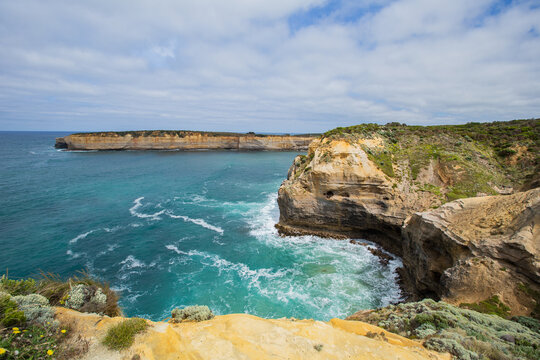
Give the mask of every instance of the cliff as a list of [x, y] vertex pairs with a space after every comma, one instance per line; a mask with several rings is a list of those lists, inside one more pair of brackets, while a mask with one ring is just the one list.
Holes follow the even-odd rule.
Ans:
[[[403, 258], [405, 267], [403, 279], [412, 299], [430, 296], [456, 302], [466, 299], [462, 296], [478, 285], [475, 299], [493, 293], [503, 282], [494, 280], [513, 278], [536, 291], [539, 285], [537, 275], [540, 256], [537, 246], [529, 245], [539, 240], [536, 232], [538, 208], [540, 193], [536, 190], [519, 194], [517, 190], [534, 188], [540, 172], [540, 119], [499, 123], [471, 124], [455, 126], [414, 127], [397, 124], [382, 126], [370, 124], [332, 130], [311, 143], [307, 156], [297, 156], [279, 192], [280, 221], [276, 226], [283, 235], [314, 234], [323, 236], [366, 238], [377, 242], [389, 251]], [[459, 262], [474, 262], [472, 258], [494, 260], [483, 272], [471, 265], [467, 269], [477, 269], [476, 275], [465, 276], [465, 265], [453, 268]], [[530, 313], [536, 302], [530, 299], [519, 305], [514, 300], [520, 297], [521, 291], [512, 296], [503, 296], [515, 305], [514, 313]], [[473, 279], [495, 268], [509, 269], [506, 276], [493, 276], [489, 286]], [[478, 228], [484, 227], [484, 232], [477, 231], [470, 223], [474, 217]], [[463, 223], [461, 231], [451, 225], [459, 221]], [[437, 224], [428, 222], [434, 218], [441, 219]], [[458, 200], [478, 196], [476, 200]], [[427, 212], [422, 215], [413, 215], [419, 212]], [[514, 209], [506, 214], [504, 209]], [[452, 282], [456, 276], [461, 280]], [[448, 270], [448, 277], [442, 276]]]
[[449, 354], [441, 354], [427, 350], [419, 343], [366, 323], [334, 319], [326, 323], [312, 320], [276, 319], [264, 319], [245, 314], [234, 314], [214, 317], [214, 319], [200, 322], [174, 323], [147, 321], [149, 327], [145, 332], [136, 336], [134, 343], [129, 349], [120, 351], [108, 350], [101, 342], [111, 327], [126, 319], [118, 317], [113, 318], [91, 314], [84, 314], [64, 308], [57, 308], [56, 316], [60, 323], [69, 325], [74, 343], [86, 342], [85, 354], [78, 358], [85, 359], [208, 359], [348, 359], [431, 359], [450, 359]]
[[269, 135], [225, 133], [182, 131], [133, 131], [129, 132], [113, 132], [79, 133], [56, 139], [55, 147], [71, 150], [225, 150], [287, 150], [302, 151], [307, 149], [310, 142], [315, 138], [311, 135]]
[[540, 188], [505, 196], [480, 197], [457, 200], [446, 204], [435, 210], [415, 214], [410, 217], [403, 228], [402, 253], [404, 266], [417, 292], [422, 296], [436, 297], [453, 304], [470, 303], [477, 303], [497, 295], [502, 302], [509, 306], [514, 315], [540, 315], [540, 299], [536, 294], [540, 294]]

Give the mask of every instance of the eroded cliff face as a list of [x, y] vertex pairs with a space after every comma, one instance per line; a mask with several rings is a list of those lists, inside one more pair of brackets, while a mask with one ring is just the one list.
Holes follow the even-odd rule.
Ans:
[[222, 149], [245, 150], [290, 150], [301, 151], [306, 150], [313, 137], [309, 136], [280, 136], [266, 135], [215, 133], [176, 131], [150, 131], [148, 132], [126, 132], [88, 133], [74, 134], [61, 138], [56, 138], [56, 147], [71, 150], [204, 150], [218, 150]]
[[478, 197], [453, 201], [435, 210], [414, 214], [406, 223], [403, 229], [403, 259], [404, 265], [419, 294], [426, 296], [432, 295], [454, 304], [479, 302], [496, 295], [512, 309], [512, 313], [521, 315], [530, 314], [537, 305], [532, 293], [540, 293], [540, 188], [507, 196]]
[[442, 202], [440, 194], [421, 190], [427, 184], [436, 184], [442, 186], [453, 181], [454, 177], [443, 170], [441, 165], [434, 161], [428, 161], [425, 167], [420, 170], [415, 180], [411, 179], [408, 163], [404, 161], [392, 168], [393, 177], [388, 176], [369, 154], [376, 152], [383, 153], [388, 145], [385, 139], [378, 135], [370, 138], [361, 138], [354, 141], [342, 139], [317, 139], [311, 143], [307, 156], [298, 156], [294, 161], [287, 178], [280, 187], [278, 201], [280, 212], [280, 220], [277, 226], [281, 233], [293, 235], [306, 233], [334, 237], [346, 236], [355, 237], [362, 237], [378, 241], [388, 250], [401, 256], [401, 228], [406, 218], [415, 212], [425, 210]]
[[173, 359], [227, 360], [236, 359], [360, 359], [398, 359], [406, 360], [431, 359], [450, 359], [450, 355], [427, 350], [419, 343], [366, 323], [336, 319], [326, 322], [310, 320], [278, 319], [264, 319], [245, 314], [237, 314], [218, 316], [208, 321], [173, 324], [164, 322], [154, 322], [148, 321], [149, 327], [145, 332], [136, 336], [135, 342], [128, 350], [120, 351], [107, 350], [101, 343], [110, 327], [124, 320], [119, 317], [111, 318], [94, 314], [84, 314], [64, 308], [57, 308], [57, 317], [62, 324], [68, 324], [73, 333], [72, 340], [76, 343], [84, 342], [88, 344], [88, 351], [80, 358], [85, 359], [158, 359], [162, 360]]
[[535, 297], [539, 289], [540, 235], [538, 231], [540, 189], [515, 193], [525, 183], [534, 184], [537, 150], [535, 143], [525, 136], [501, 150], [488, 142], [475, 141], [451, 127], [441, 129], [409, 128], [398, 125], [384, 127], [366, 126], [349, 133], [327, 134], [311, 143], [307, 156], [297, 156], [279, 190], [280, 221], [276, 226], [281, 234], [292, 235], [311, 234], [330, 237], [358, 237], [375, 241], [391, 252], [403, 258], [405, 270], [403, 274], [404, 286], [412, 299], [431, 297], [445, 299], [452, 303], [482, 301], [497, 293], [511, 305], [513, 314], [530, 314], [536, 304]]

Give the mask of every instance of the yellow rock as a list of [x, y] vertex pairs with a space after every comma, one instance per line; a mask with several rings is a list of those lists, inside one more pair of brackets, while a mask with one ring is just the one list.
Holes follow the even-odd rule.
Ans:
[[112, 318], [91, 314], [84, 314], [64, 308], [57, 308], [57, 318], [62, 322], [70, 325], [73, 332], [89, 341], [89, 350], [82, 359], [131, 359], [137, 355], [142, 359], [156, 360], [179, 359], [210, 359], [214, 360], [227, 359], [337, 359], [390, 359], [395, 360], [450, 359], [450, 355], [437, 353], [426, 350], [417, 342], [389, 333], [382, 329], [362, 322], [333, 319], [329, 322], [310, 320], [276, 319], [265, 319], [245, 314], [235, 314], [220, 316], [208, 321], [173, 324], [162, 322], [148, 322], [150, 326], [145, 333], [137, 335], [134, 345], [129, 349], [121, 352], [108, 350], [100, 343], [109, 328], [125, 318]]

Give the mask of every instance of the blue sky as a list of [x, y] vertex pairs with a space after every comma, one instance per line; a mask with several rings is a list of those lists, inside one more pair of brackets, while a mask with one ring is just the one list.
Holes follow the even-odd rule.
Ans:
[[538, 1], [440, 0], [263, 0], [133, 1], [0, 0], [0, 130], [55, 130], [78, 131], [143, 129], [184, 129], [228, 131], [293, 132], [317, 132], [336, 127], [368, 122], [385, 123], [395, 121], [411, 124], [449, 124], [540, 117], [540, 7]]

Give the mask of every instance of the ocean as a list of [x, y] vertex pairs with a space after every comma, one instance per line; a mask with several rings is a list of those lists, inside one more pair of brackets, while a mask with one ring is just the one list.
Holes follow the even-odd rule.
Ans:
[[207, 305], [217, 314], [246, 313], [269, 318], [291, 317], [323, 320], [350, 315], [355, 311], [387, 305], [400, 299], [396, 270], [401, 264], [398, 258], [385, 267], [363, 246], [352, 244], [347, 240], [324, 239], [313, 236], [279, 237], [274, 227], [279, 217], [277, 192], [297, 152], [175, 151], [70, 152], [54, 149], [54, 139], [67, 133], [39, 132], [0, 132], [0, 270], [15, 278], [38, 275], [40, 271], [52, 272], [66, 278], [84, 268], [119, 292], [121, 305], [126, 315], [159, 320], [168, 317], [173, 308], [191, 305]]

